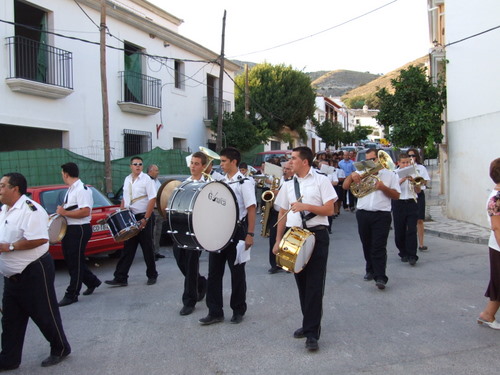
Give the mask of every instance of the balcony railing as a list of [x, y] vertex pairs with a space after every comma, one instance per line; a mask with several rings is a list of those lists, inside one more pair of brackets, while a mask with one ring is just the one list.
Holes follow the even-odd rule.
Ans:
[[156, 78], [155, 78], [131, 71], [120, 71], [121, 83], [121, 102], [126, 103], [134, 103], [145, 106], [160, 109], [161, 107], [161, 80]]
[[[219, 101], [218, 97], [204, 97], [203, 100], [204, 100], [205, 108], [204, 120], [206, 121], [210, 121], [214, 119], [218, 114], [218, 105]], [[231, 102], [226, 100], [223, 100], [223, 112], [231, 112]]]
[[9, 79], [24, 79], [50, 85], [52, 85], [72, 90], [73, 84], [72, 53], [61, 49], [20, 36], [7, 37], [7, 42], [9, 57]]

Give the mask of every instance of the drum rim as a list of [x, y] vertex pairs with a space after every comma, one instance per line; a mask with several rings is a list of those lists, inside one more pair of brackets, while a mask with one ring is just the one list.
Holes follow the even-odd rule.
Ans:
[[49, 237], [49, 244], [55, 244], [62, 241], [62, 240], [65, 236], [67, 231], [67, 219], [63, 216], [55, 213], [49, 216], [48, 226], [48, 229], [50, 229], [50, 225], [58, 219], [61, 218], [60, 220], [62, 221], [61, 229], [58, 234], [55, 241], [53, 241], [50, 237], [50, 231], [48, 231]]

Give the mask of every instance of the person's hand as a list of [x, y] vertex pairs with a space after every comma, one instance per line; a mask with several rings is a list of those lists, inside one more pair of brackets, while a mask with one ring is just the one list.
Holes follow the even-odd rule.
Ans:
[[253, 245], [254, 241], [253, 236], [247, 234], [245, 238], [245, 250], [247, 250]]
[[351, 173], [352, 179], [352, 181], [357, 184], [359, 184], [361, 181], [361, 177], [358, 173], [354, 172]]

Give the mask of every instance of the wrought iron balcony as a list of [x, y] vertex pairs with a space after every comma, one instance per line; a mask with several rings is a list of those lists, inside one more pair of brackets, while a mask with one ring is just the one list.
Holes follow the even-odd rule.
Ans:
[[[206, 121], [210, 121], [214, 119], [218, 114], [218, 105], [219, 101], [218, 97], [205, 97], [203, 98], [205, 105], [205, 109], [204, 120]], [[223, 100], [223, 112], [231, 112], [231, 102], [227, 100]]]
[[147, 115], [157, 113], [161, 108], [161, 81], [162, 80], [131, 71], [120, 71], [121, 85], [121, 101], [118, 103], [123, 111]]
[[69, 95], [73, 90], [73, 62], [72, 53], [22, 36], [14, 36], [6, 38], [7, 42], [9, 59], [9, 75], [6, 81], [13, 91], [18, 91], [30, 94], [38, 95], [55, 98], [60, 98]]

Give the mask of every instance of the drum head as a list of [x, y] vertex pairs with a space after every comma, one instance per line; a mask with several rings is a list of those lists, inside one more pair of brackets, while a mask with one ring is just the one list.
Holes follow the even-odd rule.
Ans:
[[166, 210], [168, 206], [169, 199], [176, 188], [182, 184], [182, 182], [174, 179], [165, 181], [158, 190], [157, 195], [156, 202], [156, 206], [159, 213], [165, 220], [166, 217]]
[[230, 241], [235, 233], [238, 216], [238, 207], [236, 197], [232, 189], [224, 183], [216, 181], [212, 181], [201, 186], [195, 200], [192, 211], [192, 228], [198, 242], [202, 248], [208, 251], [217, 251], [223, 249]]
[[53, 214], [49, 216], [48, 229], [49, 243], [54, 244], [60, 242], [66, 234], [67, 225], [67, 221], [64, 216], [61, 216], [57, 214]]
[[312, 234], [302, 238], [303, 242], [300, 250], [297, 255], [297, 260], [296, 258], [294, 273], [298, 273], [303, 270], [303, 269], [307, 264], [312, 254], [314, 248], [315, 242], [315, 236]]

